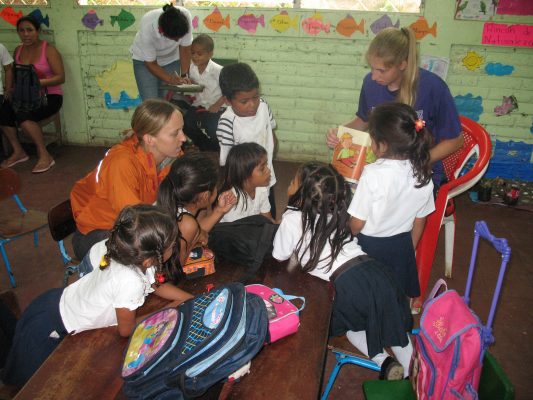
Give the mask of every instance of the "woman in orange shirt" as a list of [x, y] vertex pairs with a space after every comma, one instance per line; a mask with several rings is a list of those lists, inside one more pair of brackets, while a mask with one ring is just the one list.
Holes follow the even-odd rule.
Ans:
[[151, 204], [156, 201], [158, 186], [168, 173], [169, 167], [164, 165], [168, 158], [178, 156], [186, 139], [183, 130], [183, 117], [178, 108], [165, 100], [157, 99], [150, 99], [143, 102], [135, 111], [132, 118], [131, 129], [124, 132], [126, 139], [110, 149], [94, 170], [75, 184], [70, 195], [73, 213], [78, 228], [73, 237], [73, 246], [76, 257], [81, 260], [93, 244], [106, 238], [118, 214], [124, 206], [141, 203]]

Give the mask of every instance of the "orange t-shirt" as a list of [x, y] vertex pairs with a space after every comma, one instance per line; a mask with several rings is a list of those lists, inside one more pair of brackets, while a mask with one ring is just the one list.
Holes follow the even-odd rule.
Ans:
[[70, 195], [73, 213], [78, 229], [84, 235], [96, 229], [111, 230], [119, 213], [124, 206], [142, 203], [147, 204], [152, 204], [156, 201], [159, 184], [169, 172], [169, 165], [157, 173], [156, 163], [151, 153], [147, 153], [140, 145], [137, 137], [133, 136], [114, 146], [109, 150], [96, 168], [86, 176], [75, 183]]

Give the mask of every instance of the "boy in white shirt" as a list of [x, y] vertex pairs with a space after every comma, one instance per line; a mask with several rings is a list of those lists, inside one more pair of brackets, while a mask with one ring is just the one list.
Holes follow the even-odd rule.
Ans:
[[276, 213], [273, 186], [277, 182], [272, 164], [275, 142], [273, 130], [276, 126], [276, 122], [273, 117], [272, 112], [266, 101], [260, 97], [259, 88], [259, 81], [255, 73], [247, 63], [236, 63], [224, 67], [221, 72], [219, 82], [222, 93], [229, 106], [220, 118], [216, 133], [220, 147], [220, 165], [224, 166], [230, 149], [237, 144], [252, 142], [259, 144], [267, 151], [268, 166], [271, 172], [269, 201], [271, 206], [271, 213], [274, 220]]
[[222, 94], [219, 84], [219, 75], [223, 67], [212, 60], [214, 48], [214, 43], [211, 37], [206, 34], [201, 34], [192, 41], [191, 52], [192, 62], [189, 72], [189, 77], [192, 82], [200, 84], [204, 86], [204, 90], [194, 95], [192, 105], [186, 113], [184, 123], [184, 132], [201, 151], [219, 151], [219, 146], [216, 135], [216, 131], [219, 119], [224, 111], [225, 100]]

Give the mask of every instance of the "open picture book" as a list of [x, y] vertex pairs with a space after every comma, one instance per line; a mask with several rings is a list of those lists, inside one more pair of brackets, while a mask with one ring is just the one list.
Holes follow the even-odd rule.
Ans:
[[334, 149], [333, 154], [332, 165], [348, 182], [357, 183], [365, 165], [374, 162], [376, 158], [371, 149], [371, 140], [370, 135], [366, 132], [353, 129], [343, 126], [339, 126], [337, 134], [339, 141], [338, 145]]

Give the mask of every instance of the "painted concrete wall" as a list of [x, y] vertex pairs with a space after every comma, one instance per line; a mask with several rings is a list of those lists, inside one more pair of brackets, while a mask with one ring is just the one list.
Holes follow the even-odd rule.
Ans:
[[[347, 15], [346, 11], [321, 11], [324, 23], [333, 24], [330, 33], [322, 32], [315, 36], [304, 33], [300, 22], [313, 15], [314, 11], [288, 11], [291, 18], [299, 17], [298, 31], [292, 27], [280, 34], [269, 25], [270, 19], [281, 11], [272, 9], [221, 9], [222, 17], [230, 16], [231, 29], [222, 26], [217, 33], [207, 29], [202, 22], [212, 9], [191, 9], [192, 14], [199, 17], [199, 26], [193, 32], [211, 34], [215, 40], [215, 57], [234, 58], [252, 65], [260, 78], [263, 94], [270, 104], [278, 123], [279, 148], [277, 158], [289, 160], [329, 159], [330, 152], [323, 143], [326, 129], [351, 119], [356, 109], [362, 79], [369, 70], [364, 61], [364, 53], [374, 34], [369, 26], [384, 13], [349, 12], [358, 22], [365, 19], [365, 33], [356, 32], [347, 39], [332, 28]], [[422, 14], [432, 26], [437, 21], [437, 36], [428, 35], [420, 40], [420, 54], [448, 57], [451, 62], [447, 80], [453, 96], [457, 96], [460, 111], [478, 120], [499, 141], [503, 156], [524, 165], [525, 170], [519, 173], [533, 180], [531, 153], [533, 145], [533, 48], [488, 46], [481, 45], [482, 21], [454, 20], [455, 0], [427, 0]], [[108, 109], [104, 101], [104, 92], [109, 89], [118, 98], [117, 88], [131, 86], [133, 79], [128, 49], [138, 28], [138, 22], [147, 8], [126, 8], [136, 19], [134, 24], [121, 32], [118, 24], [111, 26], [110, 19], [121, 12], [121, 7], [96, 7], [97, 16], [105, 22], [92, 30], [82, 25], [81, 19], [91, 7], [78, 7], [70, 0], [51, 0], [49, 7], [40, 10], [50, 18], [50, 27], [44, 36], [56, 44], [63, 56], [66, 68], [65, 103], [62, 112], [62, 122], [68, 142], [82, 144], [111, 144], [120, 140], [120, 132], [129, 126], [132, 110]], [[247, 32], [237, 25], [238, 18], [246, 12], [264, 16], [266, 27], [258, 26], [256, 34]], [[12, 50], [19, 41], [13, 26], [0, 19], [0, 41]], [[520, 108], [508, 115], [497, 117], [492, 110], [503, 101], [501, 97], [515, 95]], [[491, 62], [514, 67], [512, 74], [504, 76], [488, 75], [485, 68]], [[493, 22], [533, 24], [533, 17], [495, 16]], [[419, 14], [389, 14], [393, 21], [405, 26], [415, 22]], [[468, 70], [462, 60], [470, 51], [479, 56], [478, 69]], [[505, 150], [507, 145], [519, 141], [524, 147], [519, 151]], [[36, 7], [15, 7], [15, 11], [32, 12]], [[111, 89], [101, 86], [104, 80], [111, 81]], [[133, 98], [138, 93], [127, 93]]]

